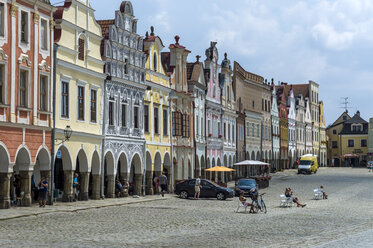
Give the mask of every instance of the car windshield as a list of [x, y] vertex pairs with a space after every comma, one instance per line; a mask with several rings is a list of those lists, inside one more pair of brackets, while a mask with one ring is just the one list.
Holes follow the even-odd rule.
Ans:
[[238, 186], [255, 186], [255, 181], [251, 180], [241, 180], [238, 182]]
[[301, 160], [300, 163], [300, 165], [311, 165], [312, 161], [308, 160]]

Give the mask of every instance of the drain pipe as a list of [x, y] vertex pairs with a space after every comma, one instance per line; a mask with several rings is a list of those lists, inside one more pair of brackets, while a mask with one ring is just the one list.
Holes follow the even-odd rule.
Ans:
[[52, 99], [53, 108], [52, 113], [53, 111], [53, 125], [51, 137], [51, 180], [50, 184], [51, 192], [49, 205], [53, 205], [54, 199], [55, 177], [54, 179], [55, 163], [55, 132], [56, 128], [55, 128], [56, 108], [56, 75], [57, 75], [56, 71], [57, 57], [57, 53], [59, 46], [57, 43], [54, 43], [53, 56], [53, 101]]

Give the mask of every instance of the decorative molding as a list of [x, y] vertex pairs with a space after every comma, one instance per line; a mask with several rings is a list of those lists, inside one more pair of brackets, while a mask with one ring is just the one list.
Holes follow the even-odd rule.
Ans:
[[45, 60], [41, 60], [43, 61], [39, 64], [39, 69], [42, 70], [48, 71], [49, 72], [51, 68], [50, 69], [50, 65], [49, 67], [47, 63]]
[[8, 60], [8, 56], [5, 54], [4, 50], [0, 48], [0, 55], [2, 60]]
[[21, 54], [18, 60], [19, 64], [24, 63], [28, 64], [27, 65], [27, 66], [31, 66], [32, 65], [32, 61], [31, 63], [29, 56], [25, 54]]
[[17, 3], [13, 1], [11, 4], [11, 15], [14, 17], [16, 17], [16, 15], [18, 11], [18, 7]]
[[34, 11], [34, 16], [33, 21], [34, 19], [34, 25], [37, 24], [39, 24], [40, 16], [39, 12], [38, 11]]

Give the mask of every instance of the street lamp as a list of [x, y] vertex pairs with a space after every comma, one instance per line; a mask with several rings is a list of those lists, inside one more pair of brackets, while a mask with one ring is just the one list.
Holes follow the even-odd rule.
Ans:
[[64, 131], [65, 141], [66, 141], [70, 139], [72, 134], [72, 130], [70, 126], [68, 125], [67, 125]]

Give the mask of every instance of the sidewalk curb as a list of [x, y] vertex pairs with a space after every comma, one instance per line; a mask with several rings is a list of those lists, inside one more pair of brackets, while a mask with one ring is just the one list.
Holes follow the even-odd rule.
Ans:
[[53, 209], [46, 211], [48, 212], [30, 213], [17, 215], [15, 216], [0, 218], [0, 222], [3, 221], [27, 217], [36, 216], [53, 213], [70, 213], [74, 212], [87, 210], [94, 209], [109, 207], [121, 206], [135, 204], [146, 202], [160, 201], [161, 200], [171, 199], [171, 195], [170, 197], [165, 197], [153, 199], [142, 199], [138, 201], [128, 202], [116, 203], [105, 205], [92, 206], [84, 207], [78, 207], [74, 209], [68, 210], [70, 209]]

